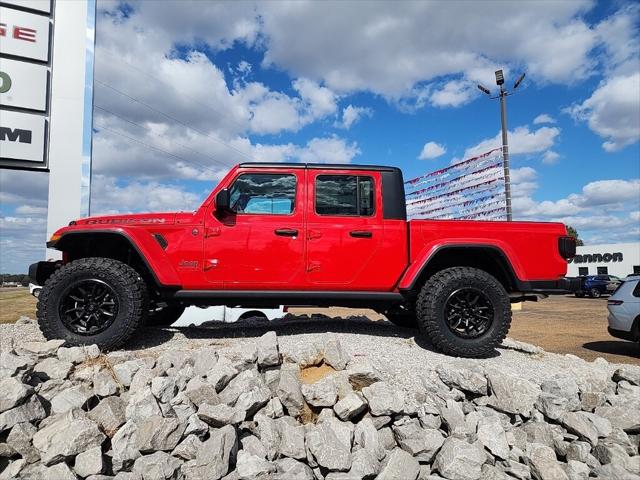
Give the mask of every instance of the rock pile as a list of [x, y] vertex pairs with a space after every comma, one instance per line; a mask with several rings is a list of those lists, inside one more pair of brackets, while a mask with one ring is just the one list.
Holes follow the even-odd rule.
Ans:
[[599, 368], [549, 378], [539, 385], [472, 362], [465, 364], [453, 361], [432, 370], [425, 364], [423, 390], [409, 395], [383, 380], [383, 375], [367, 361], [348, 358], [335, 334], [325, 336], [323, 344], [306, 344], [283, 356], [275, 332], [268, 332], [255, 345], [224, 355], [212, 347], [189, 351], [166, 351], [154, 357], [122, 352], [101, 353], [96, 346], [66, 348], [61, 341], [25, 343], [0, 355], [0, 479], [184, 480], [289, 480], [414, 479], [487, 480], [513, 479], [580, 480], [595, 477], [610, 479], [640, 479], [640, 367], [619, 368], [613, 376]]

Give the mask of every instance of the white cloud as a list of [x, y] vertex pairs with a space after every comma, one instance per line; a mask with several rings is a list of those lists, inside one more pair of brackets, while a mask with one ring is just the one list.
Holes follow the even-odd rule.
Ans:
[[[368, 3], [364, 9], [361, 2], [340, 2], [332, 5], [332, 15], [326, 15], [326, 5], [310, 2], [263, 2], [258, 8], [263, 22], [266, 50], [265, 63], [277, 65], [297, 75], [324, 81], [332, 89], [341, 92], [367, 89], [390, 98], [399, 98], [409, 94], [419, 82], [430, 81], [446, 75], [458, 75], [466, 79], [492, 81], [493, 71], [488, 71], [483, 79], [473, 78], [472, 74], [493, 63], [521, 65], [535, 78], [554, 82], [569, 83], [591, 74], [595, 62], [588, 56], [596, 41], [596, 33], [579, 17], [592, 6], [590, 1], [578, 2], [548, 2], [543, 9], [536, 3], [493, 2], [478, 4], [463, 2], [449, 2], [446, 9], [433, 2]], [[440, 102], [463, 102], [466, 96], [450, 85]], [[451, 18], [465, 28], [451, 28]]]
[[[512, 155], [538, 153], [543, 152], [553, 146], [560, 133], [560, 129], [556, 127], [541, 127], [536, 130], [530, 130], [528, 126], [520, 126], [508, 132], [509, 152]], [[499, 131], [495, 137], [483, 140], [476, 145], [466, 150], [464, 154], [464, 158], [468, 158], [488, 151], [494, 148], [500, 147], [502, 143], [501, 134]]]
[[454, 80], [446, 83], [440, 88], [432, 92], [429, 97], [430, 103], [437, 107], [458, 107], [467, 103], [476, 96], [476, 88], [474, 84], [470, 82], [462, 80]]
[[[583, 186], [580, 193], [575, 193], [554, 201], [549, 200], [537, 201], [531, 197], [533, 190], [529, 190], [525, 195], [517, 195], [521, 184], [515, 180], [513, 186], [514, 196], [513, 200], [514, 218], [518, 220], [531, 220], [556, 221], [571, 225], [580, 230], [581, 238], [593, 242], [606, 237], [607, 242], [638, 240], [638, 211], [640, 207], [640, 179], [625, 180], [616, 179], [590, 182]], [[636, 232], [634, 239], [632, 232]]]
[[581, 104], [573, 106], [567, 110], [576, 120], [586, 121], [590, 129], [606, 140], [602, 145], [604, 151], [613, 152], [637, 142], [640, 138], [640, 70], [628, 75], [614, 76], [601, 84], [588, 99]]
[[350, 163], [353, 158], [362, 153], [355, 142], [350, 144], [343, 139], [335, 136], [324, 138], [315, 138], [309, 141], [304, 148], [297, 149], [295, 155], [301, 162], [308, 163]]
[[549, 115], [545, 113], [546, 114], [541, 114], [536, 117], [533, 121], [534, 126], [535, 125], [549, 123], [553, 124], [557, 123], [555, 119]]
[[342, 118], [340, 123], [336, 122], [336, 126], [342, 128], [349, 129], [352, 125], [356, 123], [362, 118], [366, 116], [370, 117], [373, 113], [372, 109], [365, 107], [358, 107], [350, 104], [342, 110]]
[[552, 165], [556, 163], [560, 157], [560, 156], [557, 152], [550, 150], [548, 150], [543, 154], [542, 159], [542, 163], [549, 165]]
[[21, 205], [15, 209], [15, 213], [23, 215], [47, 215], [47, 207], [40, 207], [29, 205]]
[[446, 149], [444, 146], [432, 141], [425, 144], [418, 158], [423, 160], [426, 159], [434, 159], [439, 157], [446, 153]]

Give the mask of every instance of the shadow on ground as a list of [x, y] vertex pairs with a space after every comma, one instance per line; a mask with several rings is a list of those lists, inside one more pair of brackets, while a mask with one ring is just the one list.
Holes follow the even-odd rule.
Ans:
[[640, 358], [640, 345], [634, 342], [619, 340], [609, 340], [605, 341], [597, 341], [584, 343], [583, 348], [596, 352], [601, 353], [626, 356], [634, 358]]
[[[434, 352], [436, 351], [432, 344], [419, 333], [417, 329], [399, 327], [387, 321], [373, 321], [365, 317], [334, 318], [323, 315], [289, 315], [272, 321], [256, 319], [241, 320], [234, 323], [210, 322], [204, 325], [195, 327], [146, 327], [135, 338], [129, 347], [133, 350], [142, 349], [156, 346], [168, 341], [178, 332], [182, 333], [187, 339], [202, 340], [222, 340], [237, 338], [257, 338], [269, 331], [275, 331], [278, 336], [290, 336], [307, 334], [333, 332], [371, 336], [393, 337], [407, 340], [413, 337], [416, 344], [423, 349]], [[495, 351], [491, 357], [500, 356], [500, 351]]]

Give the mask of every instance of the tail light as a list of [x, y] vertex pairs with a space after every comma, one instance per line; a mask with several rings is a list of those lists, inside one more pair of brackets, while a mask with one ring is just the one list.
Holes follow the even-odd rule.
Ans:
[[615, 300], [609, 299], [607, 303], [609, 305], [620, 305], [624, 303], [624, 301], [622, 300]]
[[289, 311], [289, 307], [287, 306], [283, 306], [283, 312], [286, 313]]
[[574, 257], [576, 253], [576, 241], [574, 237], [567, 236], [563, 236], [558, 238], [558, 247], [560, 255], [566, 260], [568, 260]]

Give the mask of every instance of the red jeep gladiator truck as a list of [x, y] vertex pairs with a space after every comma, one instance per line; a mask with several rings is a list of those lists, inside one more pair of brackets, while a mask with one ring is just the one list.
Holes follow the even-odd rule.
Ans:
[[285, 305], [366, 307], [376, 310], [398, 325], [418, 328], [439, 351], [455, 356], [480, 357], [491, 354], [507, 335], [511, 320], [510, 303], [534, 299], [547, 294], [571, 291], [571, 281], [565, 278], [567, 262], [575, 253], [575, 243], [561, 223], [407, 220], [403, 177], [399, 168], [368, 165], [291, 164], [244, 163], [233, 168], [195, 212], [137, 214], [92, 217], [76, 220], [55, 232], [46, 246], [62, 251], [62, 262], [39, 262], [30, 266], [32, 282], [44, 286], [38, 300], [38, 321], [45, 338], [60, 338], [72, 345], [95, 343], [106, 349], [123, 345], [142, 324], [170, 325], [188, 305], [223, 305], [255, 308]]

